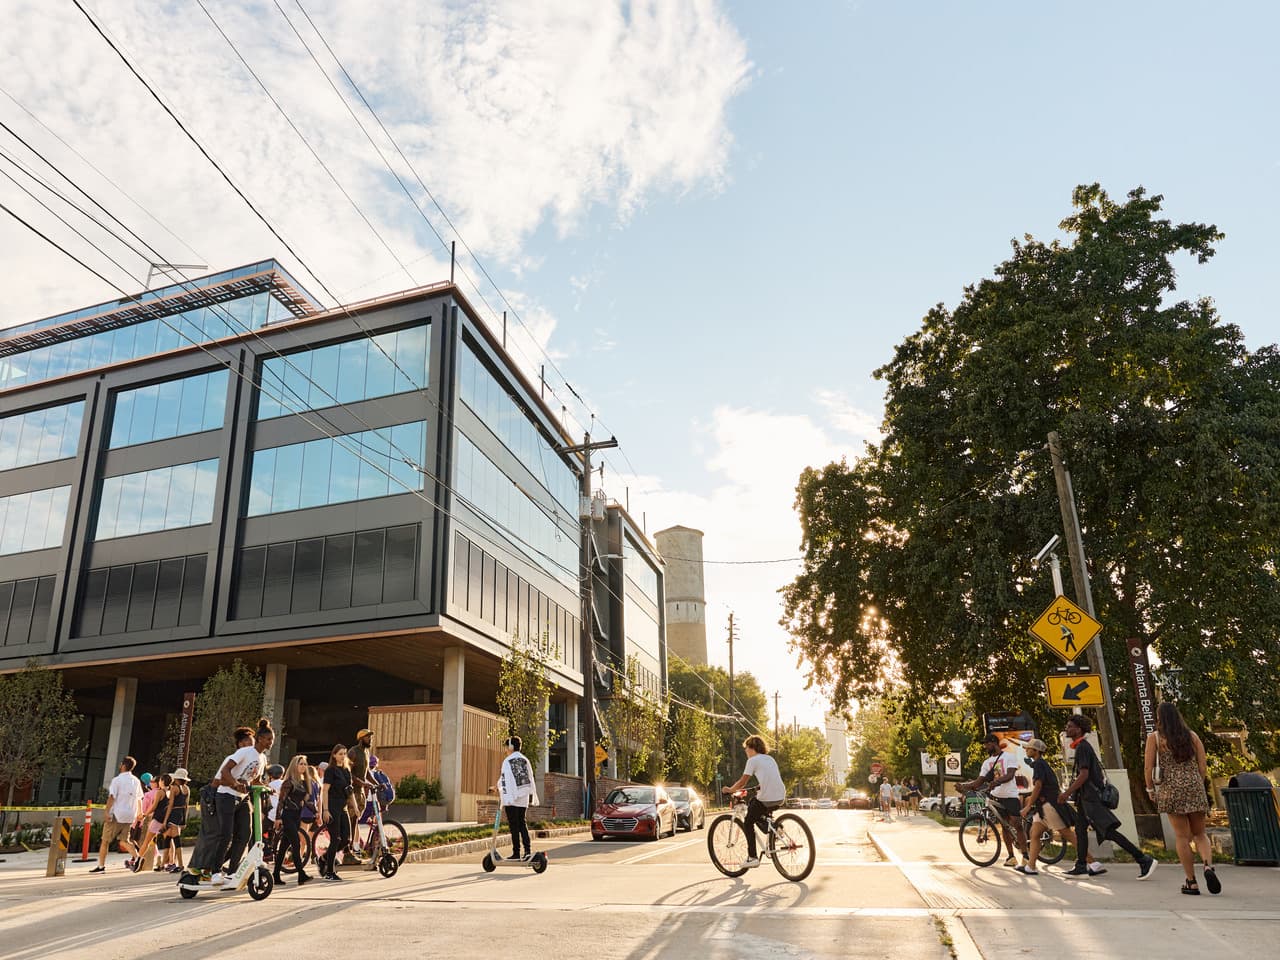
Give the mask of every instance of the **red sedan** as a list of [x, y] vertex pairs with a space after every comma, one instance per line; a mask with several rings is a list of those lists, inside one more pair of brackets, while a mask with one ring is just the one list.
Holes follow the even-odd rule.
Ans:
[[676, 828], [676, 807], [662, 787], [637, 785], [615, 788], [598, 807], [592, 821], [592, 839], [598, 841], [610, 837], [656, 840], [665, 835], [675, 836]]

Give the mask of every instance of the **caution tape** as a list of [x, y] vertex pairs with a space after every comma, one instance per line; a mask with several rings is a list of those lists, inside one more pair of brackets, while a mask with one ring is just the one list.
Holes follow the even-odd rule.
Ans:
[[0, 812], [19, 812], [42, 811], [46, 812], [51, 811], [80, 811], [87, 808], [86, 804], [77, 804], [53, 806], [0, 806]]

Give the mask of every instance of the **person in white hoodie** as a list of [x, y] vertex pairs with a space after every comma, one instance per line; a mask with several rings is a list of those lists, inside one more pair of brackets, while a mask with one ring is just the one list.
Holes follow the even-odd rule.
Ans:
[[[503, 743], [509, 753], [503, 761], [497, 787], [500, 802], [508, 820], [512, 841], [512, 859], [530, 860], [532, 856], [530, 835], [526, 823], [527, 808], [538, 803], [532, 764], [521, 752], [522, 740], [517, 736], [512, 736]], [[522, 857], [521, 852], [522, 840], [524, 852]]]

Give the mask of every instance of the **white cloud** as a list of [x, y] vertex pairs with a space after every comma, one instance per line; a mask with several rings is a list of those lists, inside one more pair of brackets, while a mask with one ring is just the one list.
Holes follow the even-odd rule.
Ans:
[[[476, 254], [520, 276], [542, 262], [527, 243], [548, 222], [563, 235], [573, 231], [588, 211], [603, 206], [624, 221], [654, 193], [716, 186], [724, 181], [732, 143], [724, 111], [750, 75], [745, 46], [715, 0], [659, 0], [627, 4], [580, 0], [544, 5], [498, 0], [457, 5], [438, 0], [375, 0], [309, 10]], [[448, 257], [269, 0], [210, 0], [214, 15], [411, 273], [407, 277], [312, 158], [196, 5], [160, 5], [142, 0], [99, 0], [93, 9], [149, 80], [337, 296], [370, 296], [443, 277]], [[175, 231], [214, 269], [286, 252], [193, 148], [72, 6], [14, 0], [0, 47], [6, 63], [5, 87]], [[24, 282], [7, 286], [0, 326], [115, 296], [9, 219], [0, 218], [6, 272]], [[0, 97], [0, 115], [157, 246], [165, 259], [194, 262], [192, 253], [160, 230], [8, 101]], [[84, 256], [93, 252], [4, 181], [0, 198]], [[453, 234], [379, 133], [373, 135], [447, 242]], [[146, 272], [146, 257], [123, 261], [134, 279], [105, 264], [111, 278], [132, 291]], [[535, 341], [549, 338], [555, 322], [525, 303]], [[293, 4], [284, 7], [324, 63], [326, 56]], [[459, 245], [460, 267], [479, 280], [481, 274]], [[494, 310], [504, 306], [487, 290]]]
[[832, 389], [819, 389], [814, 392], [814, 398], [825, 413], [827, 419], [834, 429], [861, 442], [878, 442], [882, 437], [880, 428], [882, 419], [853, 405], [843, 392]]

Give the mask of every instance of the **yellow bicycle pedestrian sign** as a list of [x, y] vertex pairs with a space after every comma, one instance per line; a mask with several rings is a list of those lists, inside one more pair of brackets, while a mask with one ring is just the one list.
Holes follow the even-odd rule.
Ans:
[[1102, 629], [1102, 625], [1077, 605], [1059, 594], [1029, 629], [1031, 633], [1066, 663], [1071, 664], [1081, 655]]

